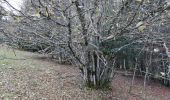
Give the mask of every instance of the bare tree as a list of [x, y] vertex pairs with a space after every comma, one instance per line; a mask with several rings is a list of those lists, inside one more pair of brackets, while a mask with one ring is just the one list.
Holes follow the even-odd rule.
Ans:
[[[107, 41], [112, 40], [116, 40], [121, 37], [125, 37], [132, 38], [132, 42], [121, 46], [113, 52], [117, 52], [124, 48], [139, 42], [148, 41], [145, 37], [155, 38], [149, 33], [147, 33], [155, 22], [160, 22], [162, 16], [168, 8], [166, 4], [165, 0], [118, 0], [56, 0], [31, 0], [26, 2], [25, 7], [26, 8], [21, 11], [16, 10], [21, 14], [17, 15], [12, 13], [11, 15], [14, 19], [15, 30], [11, 32], [6, 32], [8, 37], [16, 44], [20, 47], [27, 49], [36, 50], [40, 51], [44, 53], [55, 55], [61, 60], [65, 59], [70, 62], [79, 67], [82, 73], [84, 79], [88, 86], [98, 88], [103, 87], [109, 85], [114, 75], [115, 56], [108, 57], [102, 50], [106, 45]], [[11, 6], [8, 1], [3, 0]]]

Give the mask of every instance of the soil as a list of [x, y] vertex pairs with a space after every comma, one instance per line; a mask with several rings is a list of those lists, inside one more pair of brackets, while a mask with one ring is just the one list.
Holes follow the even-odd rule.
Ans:
[[[152, 81], [148, 82], [145, 88], [143, 86], [143, 78], [135, 78], [135, 82], [131, 90], [129, 92], [132, 80], [132, 76], [124, 76], [121, 74], [116, 74], [114, 78], [112, 83], [111, 90], [96, 90], [88, 88], [84, 85], [80, 72], [78, 68], [70, 65], [62, 65], [50, 60], [44, 55], [22, 51], [15, 50], [16, 56], [5, 57], [7, 58], [0, 61], [0, 100], [170, 100], [170, 88], [164, 86], [157, 82]], [[0, 49], [6, 52], [11, 52], [14, 50], [4, 47], [0, 46]], [[0, 52], [0, 55], [4, 55], [4, 52]], [[18, 58], [16, 59], [10, 59], [12, 58]], [[8, 56], [8, 53], [5, 55]]]

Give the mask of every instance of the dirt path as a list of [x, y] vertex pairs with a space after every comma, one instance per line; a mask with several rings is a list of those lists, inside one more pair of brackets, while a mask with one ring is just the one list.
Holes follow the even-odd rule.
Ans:
[[[42, 59], [45, 57], [42, 55], [35, 54], [28, 52], [16, 51], [16, 57], [11, 49], [4, 47], [0, 47], [0, 100], [141, 100], [145, 99], [148, 100], [170, 100], [170, 89], [166, 87], [161, 86], [161, 85], [156, 83], [152, 83], [147, 86], [145, 93], [142, 90], [142, 86], [143, 81], [140, 79], [136, 79], [135, 83], [135, 87], [133, 87], [132, 92], [128, 94], [129, 87], [131, 82], [131, 78], [120, 75], [116, 75], [115, 79], [113, 81], [112, 87], [112, 91], [91, 90], [82, 85], [82, 80], [80, 77], [80, 73], [78, 68], [72, 66], [66, 65], [60, 65], [47, 59]], [[14, 57], [16, 59], [10, 59]]]

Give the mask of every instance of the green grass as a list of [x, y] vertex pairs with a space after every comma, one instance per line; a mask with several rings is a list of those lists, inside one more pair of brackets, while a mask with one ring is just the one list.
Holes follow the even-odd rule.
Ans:
[[14, 51], [13, 49], [5, 47], [1, 47], [0, 45], [0, 71], [8, 71], [10, 69], [16, 69], [16, 70], [18, 69], [27, 68], [27, 67], [35, 69], [35, 70], [39, 68], [40, 67], [38, 67], [40, 63], [36, 60], [32, 58], [31, 57], [35, 55], [37, 55], [29, 52], [28, 52], [16, 50]]
[[16, 58], [14, 53], [10, 50], [7, 50], [3, 48], [1, 48], [0, 51], [0, 66], [4, 66], [9, 65], [14, 63], [14, 61], [7, 58]]
[[[0, 70], [4, 70], [3, 69], [14, 67], [13, 68], [17, 67], [21, 67], [22, 66], [18, 64], [23, 61], [20, 60], [16, 60], [19, 59], [23, 59], [23, 54], [25, 53], [21, 52], [16, 51], [14, 54], [14, 51], [12, 49], [3, 47], [0, 47], [1, 48], [0, 51]], [[16, 56], [15, 54], [16, 52]]]

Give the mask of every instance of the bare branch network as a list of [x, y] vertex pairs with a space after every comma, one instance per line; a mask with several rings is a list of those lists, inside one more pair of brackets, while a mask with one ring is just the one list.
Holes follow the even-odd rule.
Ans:
[[[88, 86], [98, 88], [108, 85], [114, 76], [115, 68], [125, 65], [125, 69], [136, 71], [136, 62], [141, 71], [146, 75], [152, 72], [153, 76], [157, 74], [161, 76], [161, 72], [165, 74], [164, 79], [167, 79], [166, 85], [170, 77], [169, 52], [168, 48], [169, 44], [169, 29], [163, 30], [161, 28], [169, 25], [169, 6], [166, 0], [35, 0], [25, 1], [24, 7], [22, 10], [18, 10], [6, 0], [1, 0], [18, 12], [17, 14], [6, 11], [1, 7], [0, 15], [1, 21], [0, 32], [4, 34], [7, 38], [5, 42], [14, 47], [26, 50], [36, 51], [42, 53], [51, 55], [60, 61], [67, 61], [80, 68], [83, 78]], [[161, 67], [156, 67], [158, 70], [151, 72], [154, 67], [154, 60], [163, 55], [167, 55], [160, 59], [166, 58], [168, 63], [162, 65], [163, 61], [159, 63]], [[4, 16], [8, 16], [10, 19], [2, 20]]]

